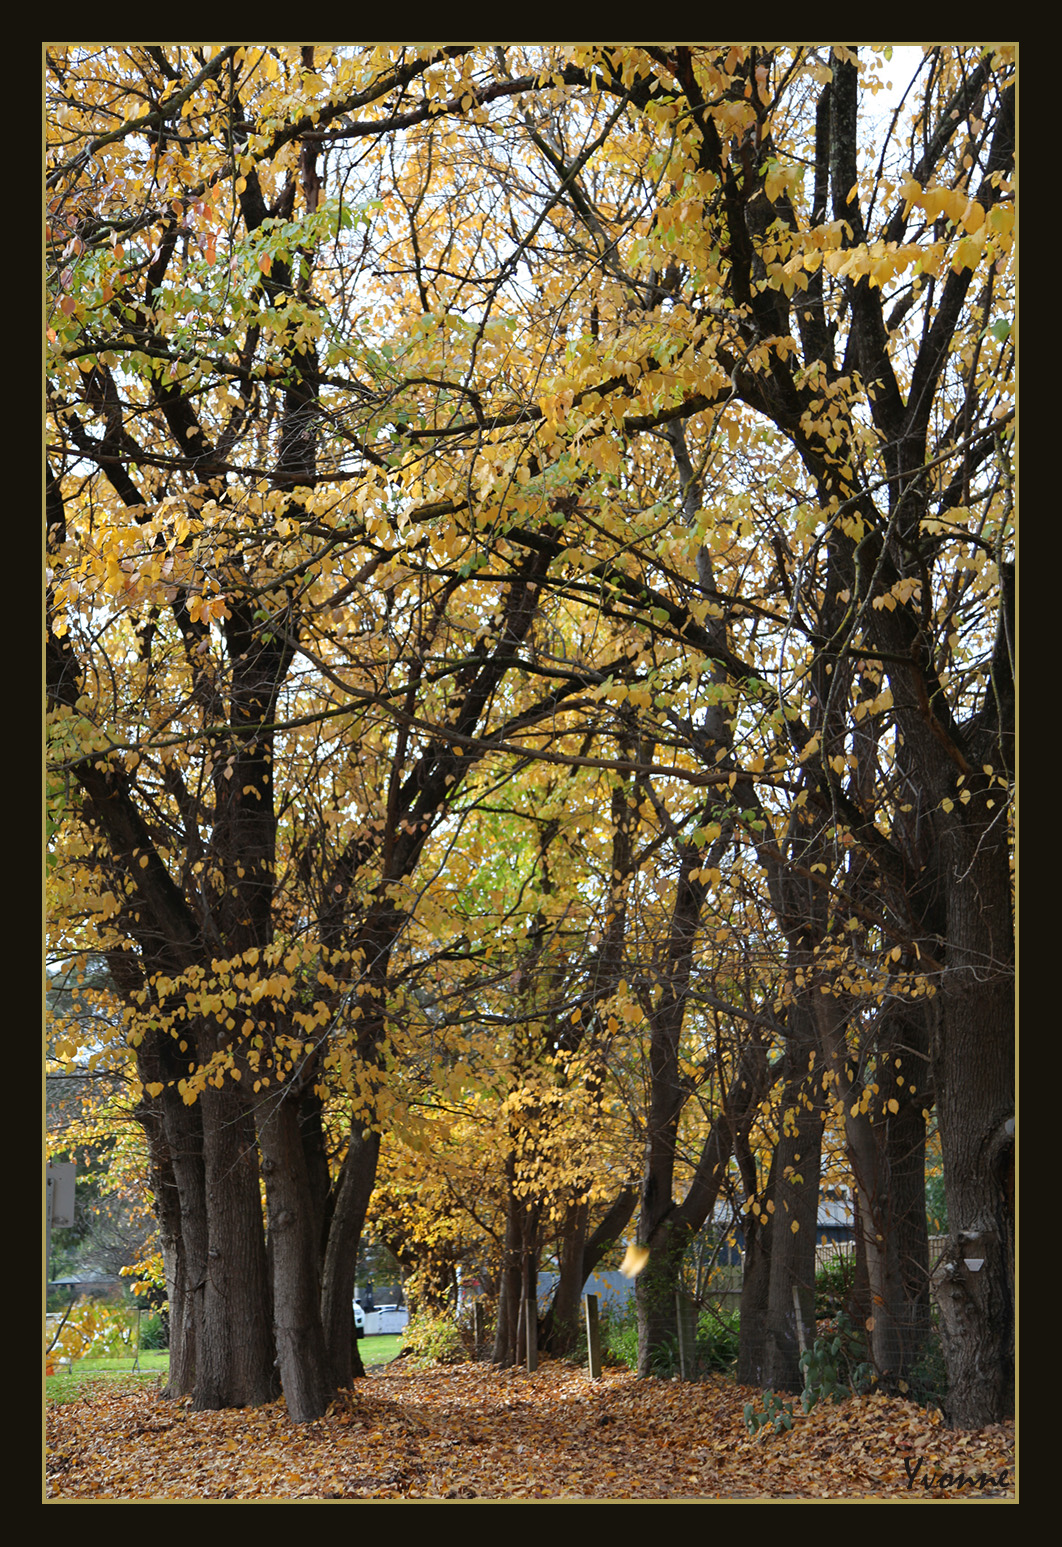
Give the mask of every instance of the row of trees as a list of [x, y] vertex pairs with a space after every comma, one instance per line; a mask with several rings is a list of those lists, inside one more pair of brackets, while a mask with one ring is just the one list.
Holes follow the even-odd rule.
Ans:
[[[633, 1218], [649, 1262], [638, 1283], [642, 1367], [672, 1328], [675, 1280], [684, 1246], [735, 1184], [746, 1212], [742, 1374], [769, 1386], [793, 1385], [810, 1291], [823, 1133], [844, 1131], [872, 1296], [871, 1352], [883, 1381], [904, 1379], [929, 1325], [923, 1153], [930, 1112], [940, 1123], [950, 1235], [938, 1292], [953, 1422], [979, 1426], [1007, 1410], [1012, 1358], [1013, 1154], [1011, 808], [1013, 753], [1013, 50], [949, 46], [926, 50], [900, 108], [875, 118], [888, 49], [594, 47], [58, 47], [48, 49], [48, 668], [51, 919], [57, 960], [106, 959], [118, 1044], [134, 1064], [171, 1303], [171, 1389], [205, 1408], [260, 1403], [282, 1389], [294, 1419], [314, 1418], [357, 1370], [349, 1306], [383, 1141], [439, 1162], [465, 1125], [497, 1156], [503, 1247], [496, 1356], [511, 1360], [544, 1235], [560, 1238], [559, 1338], [587, 1267]], [[404, 1224], [397, 1189], [393, 1249], [431, 1255], [432, 1230]], [[85, 1056], [72, 1029], [58, 1055]]]

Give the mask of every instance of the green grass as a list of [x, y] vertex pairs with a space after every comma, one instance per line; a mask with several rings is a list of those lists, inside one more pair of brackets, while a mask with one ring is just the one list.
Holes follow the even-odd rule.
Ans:
[[400, 1335], [378, 1335], [364, 1337], [358, 1342], [363, 1363], [366, 1367], [380, 1365], [388, 1363], [397, 1356], [401, 1348], [402, 1340]]
[[58, 1370], [55, 1375], [45, 1378], [46, 1397], [49, 1401], [66, 1402], [78, 1400], [88, 1388], [95, 1384], [109, 1384], [124, 1380], [138, 1384], [144, 1381], [153, 1381], [168, 1369], [168, 1352], [146, 1351], [140, 1354], [138, 1369], [133, 1371], [133, 1357], [86, 1359]]
[[[45, 1377], [46, 1400], [62, 1403], [76, 1401], [93, 1385], [116, 1383], [123, 1378], [132, 1382], [153, 1381], [159, 1374], [168, 1371], [169, 1355], [164, 1351], [145, 1351], [140, 1354], [138, 1370], [133, 1371], [133, 1357], [86, 1359], [57, 1371], [56, 1375]], [[361, 1356], [366, 1367], [384, 1366], [397, 1356], [401, 1347], [401, 1337], [397, 1335], [381, 1335], [360, 1339]]]

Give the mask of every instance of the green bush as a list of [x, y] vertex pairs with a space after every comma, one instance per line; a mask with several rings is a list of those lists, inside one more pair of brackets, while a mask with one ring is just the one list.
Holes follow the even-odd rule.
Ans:
[[460, 1328], [450, 1316], [416, 1315], [407, 1325], [402, 1334], [402, 1353], [411, 1357], [418, 1366], [458, 1364], [465, 1361], [468, 1356]]
[[169, 1341], [168, 1314], [164, 1313], [153, 1313], [142, 1318], [140, 1330], [140, 1347], [144, 1350], [160, 1351], [168, 1349]]
[[767, 1390], [763, 1395], [763, 1408], [758, 1410], [753, 1402], [746, 1403], [743, 1410], [746, 1427], [751, 1436], [763, 1435], [769, 1426], [777, 1435], [793, 1428], [793, 1402], [785, 1402], [779, 1394]]
[[800, 1367], [804, 1376], [802, 1403], [805, 1412], [810, 1412], [817, 1402], [830, 1399], [840, 1401], [853, 1394], [861, 1394], [871, 1389], [875, 1378], [871, 1365], [867, 1361], [866, 1335], [854, 1328], [843, 1311], [837, 1315], [832, 1328], [824, 1331], [800, 1357]]
[[[739, 1318], [737, 1312], [716, 1311], [710, 1308], [701, 1313], [697, 1326], [694, 1362], [697, 1375], [730, 1370], [736, 1362], [739, 1344]], [[602, 1355], [605, 1362], [636, 1370], [638, 1359], [637, 1317], [635, 1305], [632, 1299], [622, 1310], [607, 1308], [601, 1319], [601, 1337]], [[677, 1338], [671, 1338], [656, 1352], [652, 1362], [654, 1374], [661, 1378], [669, 1378], [681, 1372]], [[582, 1361], [586, 1359], [584, 1339]]]
[[856, 1267], [855, 1250], [832, 1256], [816, 1274], [815, 1285], [816, 1294], [815, 1311], [817, 1320], [832, 1318], [845, 1311], [849, 1295], [854, 1283]]
[[135, 1314], [121, 1301], [94, 1300], [83, 1295], [72, 1307], [61, 1322], [47, 1331], [45, 1347], [55, 1363], [61, 1358], [73, 1361], [91, 1358], [131, 1356], [135, 1351]]
[[696, 1349], [698, 1373], [719, 1372], [728, 1372], [733, 1369], [738, 1357], [740, 1337], [740, 1321], [738, 1311], [716, 1310], [709, 1308], [701, 1313], [697, 1327]]
[[615, 1366], [623, 1366], [636, 1371], [638, 1347], [636, 1310], [633, 1298], [621, 1309], [606, 1305], [601, 1316], [600, 1325], [600, 1336], [602, 1357], [605, 1362]]
[[927, 1226], [930, 1235], [939, 1235], [946, 1234], [948, 1229], [948, 1219], [943, 1174], [940, 1172], [927, 1175], [925, 1187]]
[[943, 1408], [947, 1391], [947, 1374], [940, 1334], [934, 1328], [927, 1336], [918, 1359], [909, 1373], [906, 1396], [922, 1406]]

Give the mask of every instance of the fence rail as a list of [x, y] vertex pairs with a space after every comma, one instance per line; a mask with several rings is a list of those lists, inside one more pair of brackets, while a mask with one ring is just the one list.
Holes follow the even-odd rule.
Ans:
[[[743, 1274], [743, 1264], [715, 1268], [704, 1301], [715, 1303], [728, 1310], [737, 1309], [740, 1304]], [[839, 1261], [853, 1260], [856, 1249], [855, 1241], [841, 1242], [833, 1241], [818, 1245], [815, 1254], [815, 1274]], [[929, 1236], [929, 1270], [932, 1274], [946, 1247], [947, 1236]]]

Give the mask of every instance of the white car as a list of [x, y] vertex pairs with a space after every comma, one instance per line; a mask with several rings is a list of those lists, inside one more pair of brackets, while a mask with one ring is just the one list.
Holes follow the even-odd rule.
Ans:
[[361, 1338], [365, 1336], [365, 1313], [360, 1303], [355, 1299], [353, 1302], [353, 1309], [355, 1324], [355, 1334], [357, 1338]]

